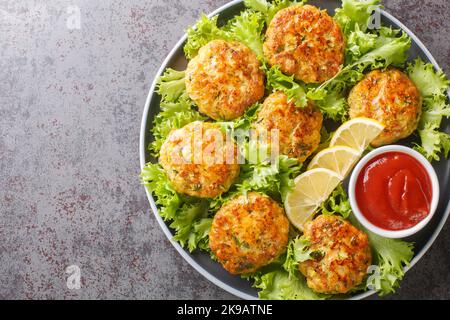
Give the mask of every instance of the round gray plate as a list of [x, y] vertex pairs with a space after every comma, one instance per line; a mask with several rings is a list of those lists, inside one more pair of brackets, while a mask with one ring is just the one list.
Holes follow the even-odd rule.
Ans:
[[[152, 196], [146, 192], [153, 212], [159, 224], [168, 238], [184, 259], [206, 278], [225, 290], [243, 299], [257, 299], [257, 290], [251, 287], [251, 282], [230, 274], [222, 268], [220, 264], [210, 259], [209, 255], [201, 252], [190, 253], [172, 240], [173, 232], [158, 214], [158, 209]], [[406, 240], [415, 242], [415, 255], [411, 264], [410, 268], [422, 257], [432, 244], [441, 230], [450, 212], [450, 160], [443, 159], [439, 162], [432, 162], [439, 177], [441, 190], [440, 201], [437, 211], [432, 220], [421, 232]], [[154, 117], [159, 111], [160, 98], [155, 91], [156, 80], [162, 73], [167, 66], [181, 71], [186, 68], [187, 62], [183, 52], [183, 45], [186, 39], [186, 35], [180, 39], [161, 66], [151, 87], [145, 106], [141, 125], [140, 140], [140, 164], [142, 169], [147, 162], [156, 161], [150, 155], [147, 149], [148, 144], [153, 140], [150, 132]], [[403, 29], [412, 39], [412, 45], [409, 54], [410, 59], [421, 58], [425, 61], [431, 63], [438, 69], [436, 61], [418, 38], [398, 20], [385, 11], [381, 10], [381, 20], [384, 25]], [[219, 15], [219, 25], [223, 23], [240, 12], [244, 7], [242, 0], [234, 0], [213, 12], [208, 16]], [[327, 10], [330, 15], [334, 15], [334, 9], [341, 6], [341, 0], [310, 0], [308, 3]], [[361, 299], [375, 293], [369, 291], [353, 296], [353, 299]], [[450, 132], [450, 121], [448, 118], [444, 124], [446, 132]], [[413, 138], [412, 138], [399, 142], [409, 146]]]

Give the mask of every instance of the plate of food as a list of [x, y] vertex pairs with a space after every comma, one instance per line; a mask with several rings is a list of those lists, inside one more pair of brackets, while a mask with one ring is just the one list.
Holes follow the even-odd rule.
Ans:
[[361, 299], [375, 293], [381, 296], [394, 293], [408, 269], [420, 260], [441, 231], [450, 211], [450, 134], [448, 91], [449, 82], [428, 50], [410, 30], [382, 8], [378, 0], [313, 0], [307, 1], [279, 0], [246, 0], [230, 2], [209, 15], [202, 15], [196, 25], [189, 28], [164, 61], [150, 89], [142, 119], [140, 145], [141, 178], [156, 220], [181, 256], [201, 274], [225, 290], [243, 299]]

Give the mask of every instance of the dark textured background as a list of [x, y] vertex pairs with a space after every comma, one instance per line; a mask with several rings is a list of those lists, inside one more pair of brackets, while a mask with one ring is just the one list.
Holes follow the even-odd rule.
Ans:
[[[178, 255], [148, 211], [149, 206], [138, 178], [139, 171], [138, 144], [141, 115], [152, 78], [165, 57], [183, 33], [184, 29], [195, 21], [202, 11], [210, 12], [228, 0], [134, 0], [10, 1], [0, 0], [0, 298], [110, 298], [217, 299], [234, 298], [203, 278]], [[384, 0], [385, 9], [401, 20], [424, 42], [446, 73], [450, 75], [450, 0]], [[450, 226], [448, 222], [436, 242], [425, 256], [407, 275], [400, 290], [390, 298], [450, 299]], [[65, 268], [69, 264], [79, 264], [82, 274], [82, 289], [67, 290]], [[69, 30], [66, 26], [68, 6], [76, 4], [81, 10], [81, 30]]]

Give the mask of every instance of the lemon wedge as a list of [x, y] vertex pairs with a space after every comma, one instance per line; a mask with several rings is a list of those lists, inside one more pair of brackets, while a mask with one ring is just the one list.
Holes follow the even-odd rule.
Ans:
[[316, 169], [309, 170], [298, 176], [294, 181], [295, 185], [291, 191], [287, 195], [284, 203], [287, 216], [291, 223], [300, 230], [303, 230], [304, 223], [310, 219], [320, 205], [325, 201], [340, 182], [341, 180], [340, 176], [335, 172], [331, 170], [323, 168], [314, 168]]
[[328, 169], [333, 171], [339, 175], [341, 180], [345, 179], [347, 175], [353, 167], [360, 157], [360, 153], [356, 150], [352, 148], [345, 146], [335, 146], [324, 149], [318, 153], [316, 155], [311, 161], [308, 167], [308, 171], [315, 168], [323, 168]]
[[346, 146], [352, 148], [356, 150], [361, 154], [374, 139], [383, 131], [384, 127], [381, 123], [375, 120], [369, 118], [359, 117], [360, 118], [355, 118], [344, 123], [337, 129], [332, 138], [330, 143], [330, 147], [337, 146]]

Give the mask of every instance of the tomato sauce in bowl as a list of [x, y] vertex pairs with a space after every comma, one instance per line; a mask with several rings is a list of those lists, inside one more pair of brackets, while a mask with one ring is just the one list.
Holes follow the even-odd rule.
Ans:
[[364, 166], [359, 175], [356, 184], [355, 196], [359, 208], [363, 215], [373, 224], [381, 228], [388, 230], [401, 230], [410, 228], [414, 226], [424, 219], [430, 212], [432, 193], [431, 180], [426, 170], [418, 160], [407, 154], [400, 152], [387, 152], [373, 158]]
[[410, 148], [397, 145], [390, 145], [375, 149], [365, 156], [355, 167], [350, 178], [349, 187], [350, 204], [357, 219], [369, 230], [382, 236], [393, 238], [400, 238], [409, 236], [421, 230], [431, 219], [437, 207], [439, 199], [439, 182], [433, 167], [421, 154]]

